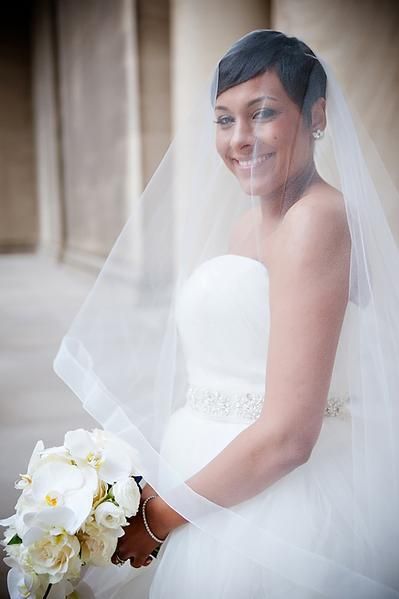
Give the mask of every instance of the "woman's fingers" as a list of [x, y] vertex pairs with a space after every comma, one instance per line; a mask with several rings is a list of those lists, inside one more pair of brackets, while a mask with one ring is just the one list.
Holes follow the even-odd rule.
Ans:
[[144, 566], [147, 566], [151, 564], [153, 558], [149, 555], [145, 556], [134, 556], [128, 555], [130, 556], [125, 555], [119, 551], [116, 551], [111, 558], [111, 562], [115, 565], [122, 565], [125, 561], [129, 560], [131, 566], [137, 568]]
[[114, 555], [117, 558], [119, 558], [124, 561], [130, 559], [131, 555], [129, 552], [128, 547], [125, 547], [123, 543], [119, 544], [118, 545]]
[[133, 556], [129, 558], [130, 564], [132, 567], [137, 568], [144, 566], [148, 566], [151, 562], [152, 560], [153, 559], [148, 556], [143, 556], [139, 557], [135, 556]]
[[116, 549], [112, 557], [111, 558], [111, 562], [116, 565], [120, 565], [121, 563], [126, 561], [132, 558], [132, 555], [128, 548], [127, 544], [123, 543], [124, 542], [119, 541]]
[[115, 565], [122, 565], [124, 562], [117, 553], [114, 553], [112, 557], [111, 558], [111, 562]]

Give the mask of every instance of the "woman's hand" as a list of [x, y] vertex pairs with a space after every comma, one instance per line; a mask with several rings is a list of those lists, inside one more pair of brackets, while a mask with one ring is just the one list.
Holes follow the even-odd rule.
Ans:
[[[142, 505], [146, 498], [151, 495], [156, 494], [150, 486], [146, 485], [143, 490], [138, 511], [134, 517], [128, 519], [130, 523], [124, 528], [125, 534], [118, 541], [117, 548], [111, 560], [114, 564], [118, 564], [118, 559], [125, 561], [129, 559], [132, 566], [138, 568], [144, 565], [149, 565], [153, 559], [149, 555], [156, 547], [160, 547], [159, 543], [152, 539], [145, 527], [142, 516]], [[158, 501], [161, 499], [157, 497], [147, 502], [145, 510], [147, 521], [152, 532], [159, 538], [165, 539], [170, 531], [164, 520], [162, 506]]]

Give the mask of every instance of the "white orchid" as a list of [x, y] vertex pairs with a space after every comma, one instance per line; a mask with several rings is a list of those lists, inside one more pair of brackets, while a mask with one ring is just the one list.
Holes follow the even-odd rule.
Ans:
[[110, 484], [133, 475], [138, 474], [139, 470], [139, 459], [137, 451], [133, 449], [130, 445], [114, 435], [98, 429], [95, 429], [91, 432], [81, 429], [68, 432], [65, 436], [64, 443], [74, 458], [83, 460], [97, 470], [99, 478]]
[[48, 596], [48, 599], [63, 599], [67, 598], [78, 599], [83, 599], [79, 596], [74, 595], [74, 588], [70, 581], [64, 579], [56, 584], [51, 586], [51, 589]]
[[29, 489], [29, 492], [23, 492], [19, 498], [15, 507], [16, 508], [15, 519], [15, 527], [17, 535], [22, 539], [24, 535], [28, 530], [29, 528], [27, 524], [25, 524], [24, 518], [26, 514], [31, 513], [35, 513], [37, 510], [37, 503], [33, 498], [31, 493], [31, 489]]
[[63, 506], [70, 510], [63, 512], [64, 519], [58, 524], [72, 534], [77, 530], [91, 511], [93, 498], [98, 486], [98, 479], [95, 471], [86, 462], [78, 465], [72, 460], [67, 448], [57, 447], [44, 450], [41, 441], [36, 446], [29, 464], [28, 473], [24, 477], [30, 477], [29, 485], [24, 487], [16, 505], [15, 524], [16, 532], [22, 539], [33, 522], [28, 522], [26, 516], [31, 513], [36, 515], [42, 510]]
[[37, 574], [31, 570], [30, 571], [24, 570], [17, 566], [11, 569], [8, 573], [7, 579], [7, 583], [10, 599], [20, 599], [24, 598], [35, 599], [42, 599], [48, 586], [48, 581], [47, 577]]
[[17, 511], [17, 518], [22, 518], [25, 525], [33, 526], [33, 520], [28, 523], [26, 515], [34, 513], [39, 518], [41, 512], [47, 516], [55, 508], [67, 508], [62, 512], [58, 512], [62, 519], [58, 523], [72, 535], [76, 532], [88, 516], [92, 508], [93, 498], [98, 488], [98, 480], [95, 471], [85, 464], [80, 466], [59, 462], [47, 462], [36, 470], [32, 484], [29, 500], [25, 496], [25, 501]]
[[139, 487], [135, 480], [132, 478], [127, 478], [127, 479], [116, 482], [113, 486], [111, 490], [116, 502], [123, 510], [126, 517], [133, 517], [137, 512], [139, 507], [141, 494]]

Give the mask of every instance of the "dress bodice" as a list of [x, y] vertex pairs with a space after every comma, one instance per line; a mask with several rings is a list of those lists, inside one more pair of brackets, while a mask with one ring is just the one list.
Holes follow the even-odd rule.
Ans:
[[[242, 393], [246, 404], [250, 404], [250, 416], [254, 417], [260, 410], [260, 396], [265, 391], [266, 368], [270, 323], [269, 298], [269, 278], [267, 269], [262, 263], [252, 258], [231, 254], [224, 254], [205, 261], [194, 270], [181, 287], [176, 304], [176, 319], [185, 359], [189, 385], [199, 394], [197, 403], [209, 411], [214, 403], [219, 401], [219, 408], [229, 413], [228, 402], [234, 395], [242, 403]], [[347, 402], [342, 366], [346, 363], [339, 359], [341, 352], [339, 343], [331, 381], [328, 404], [333, 412], [337, 411], [336, 402]], [[214, 396], [212, 390], [221, 391], [220, 397]]]
[[266, 362], [269, 328], [268, 274], [265, 266], [256, 260], [238, 255], [229, 254], [215, 257], [202, 263], [186, 281], [180, 292], [177, 307], [177, 322], [185, 356], [189, 382], [193, 385], [221, 388], [227, 390], [264, 391]]

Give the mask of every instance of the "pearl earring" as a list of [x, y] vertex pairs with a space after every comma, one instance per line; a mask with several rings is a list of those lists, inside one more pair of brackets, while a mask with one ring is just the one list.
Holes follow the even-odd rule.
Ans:
[[320, 130], [322, 129], [317, 129], [317, 130], [312, 132], [313, 138], [315, 139], [319, 139], [324, 136], [324, 131]]

